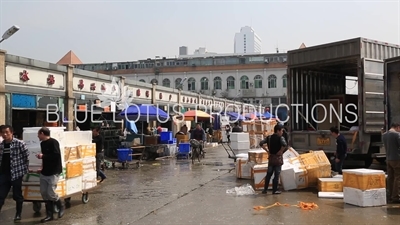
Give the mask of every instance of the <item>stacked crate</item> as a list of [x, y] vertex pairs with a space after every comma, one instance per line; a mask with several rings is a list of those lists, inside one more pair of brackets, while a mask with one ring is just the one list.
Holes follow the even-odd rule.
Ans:
[[353, 169], [351, 170], [343, 170], [343, 195], [345, 203], [362, 207], [379, 206], [386, 205], [386, 181], [385, 172], [381, 170], [361, 169]]
[[247, 133], [231, 133], [230, 138], [231, 141], [230, 144], [231, 149], [236, 153], [234, 154], [247, 153], [250, 148], [250, 143], [249, 134]]

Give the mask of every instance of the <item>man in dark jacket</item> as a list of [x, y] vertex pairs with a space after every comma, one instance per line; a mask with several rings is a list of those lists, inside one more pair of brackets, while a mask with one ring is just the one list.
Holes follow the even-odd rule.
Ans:
[[393, 123], [390, 130], [384, 133], [382, 138], [386, 150], [387, 164], [387, 175], [388, 173], [387, 182], [387, 188], [389, 192], [390, 196], [389, 203], [400, 203], [400, 132], [400, 123]]
[[[283, 131], [283, 126], [278, 124], [279, 125], [275, 125], [274, 130], [274, 134], [267, 137], [258, 144], [271, 155], [283, 155], [283, 154], [287, 147], [287, 144], [283, 136], [282, 137]], [[279, 178], [282, 166], [268, 164], [268, 168], [267, 173], [265, 179], [265, 184], [264, 189], [261, 193], [266, 194], [268, 189], [271, 177], [274, 175], [273, 184], [273, 188], [272, 193], [275, 194], [280, 194], [282, 193], [278, 190]]]
[[[190, 139], [194, 139], [198, 141], [205, 141], [206, 139], [206, 135], [204, 129], [202, 128], [200, 123], [197, 123], [196, 126], [196, 128], [191, 132]], [[200, 145], [200, 150], [203, 151], [203, 145]]]
[[344, 161], [347, 155], [347, 142], [345, 138], [341, 133], [340, 135], [338, 128], [336, 127], [331, 127], [330, 129], [332, 136], [336, 138], [336, 147], [337, 145], [335, 156], [335, 168], [337, 173], [342, 174], [342, 169]]

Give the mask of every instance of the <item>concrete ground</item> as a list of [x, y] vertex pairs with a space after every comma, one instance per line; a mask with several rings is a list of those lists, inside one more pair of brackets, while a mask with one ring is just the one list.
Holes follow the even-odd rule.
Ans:
[[[251, 182], [250, 180], [237, 180], [234, 173], [233, 160], [227, 158], [227, 154], [222, 147], [207, 150], [206, 158], [200, 163], [196, 162], [193, 166], [188, 160], [170, 160], [146, 162], [139, 169], [131, 167], [127, 170], [121, 169], [112, 169], [105, 171], [109, 178], [96, 189], [90, 192], [90, 200], [88, 204], [82, 204], [80, 195], [74, 196], [71, 201], [72, 205], [66, 212], [65, 216], [48, 224], [70, 225], [107, 224], [186, 224], [282, 224], [372, 224], [376, 225], [393, 224], [399, 224], [400, 218], [400, 208], [394, 205], [390, 205], [383, 207], [362, 208], [344, 204], [341, 199], [318, 199], [316, 189], [312, 188], [305, 190], [284, 192], [280, 195], [266, 195], [258, 194], [254, 196], [238, 197], [227, 195], [225, 190]], [[295, 207], [276, 207], [260, 211], [253, 210], [253, 206], [266, 206], [277, 202], [295, 205], [298, 201], [318, 203], [319, 209], [310, 211], [305, 211]], [[43, 208], [41, 215], [34, 215], [31, 203], [24, 203], [22, 224], [37, 224], [45, 214]], [[13, 200], [8, 198], [0, 216], [0, 225], [12, 224], [15, 206]]]

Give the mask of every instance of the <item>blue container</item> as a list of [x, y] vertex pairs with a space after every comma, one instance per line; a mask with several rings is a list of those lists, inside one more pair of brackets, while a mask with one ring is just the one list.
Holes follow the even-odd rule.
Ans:
[[131, 154], [132, 150], [130, 149], [117, 149], [118, 162], [121, 162], [132, 161], [132, 156]]
[[185, 153], [189, 153], [190, 151], [190, 143], [180, 143], [179, 146], [179, 152], [180, 154]]
[[171, 140], [172, 140], [173, 136], [172, 132], [170, 131], [166, 132], [161, 132], [160, 135], [160, 141], [163, 142], [167, 142]]
[[171, 143], [176, 144], [177, 143], [177, 139], [175, 138], [172, 139], [173, 142]]

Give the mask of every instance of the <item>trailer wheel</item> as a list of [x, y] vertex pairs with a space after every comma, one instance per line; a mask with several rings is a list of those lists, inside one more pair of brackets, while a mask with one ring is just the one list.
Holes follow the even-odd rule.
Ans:
[[82, 203], [87, 204], [89, 201], [89, 196], [87, 191], [86, 193], [82, 194]]
[[36, 213], [40, 213], [42, 205], [41, 202], [33, 202], [32, 207], [33, 205], [33, 211]]

